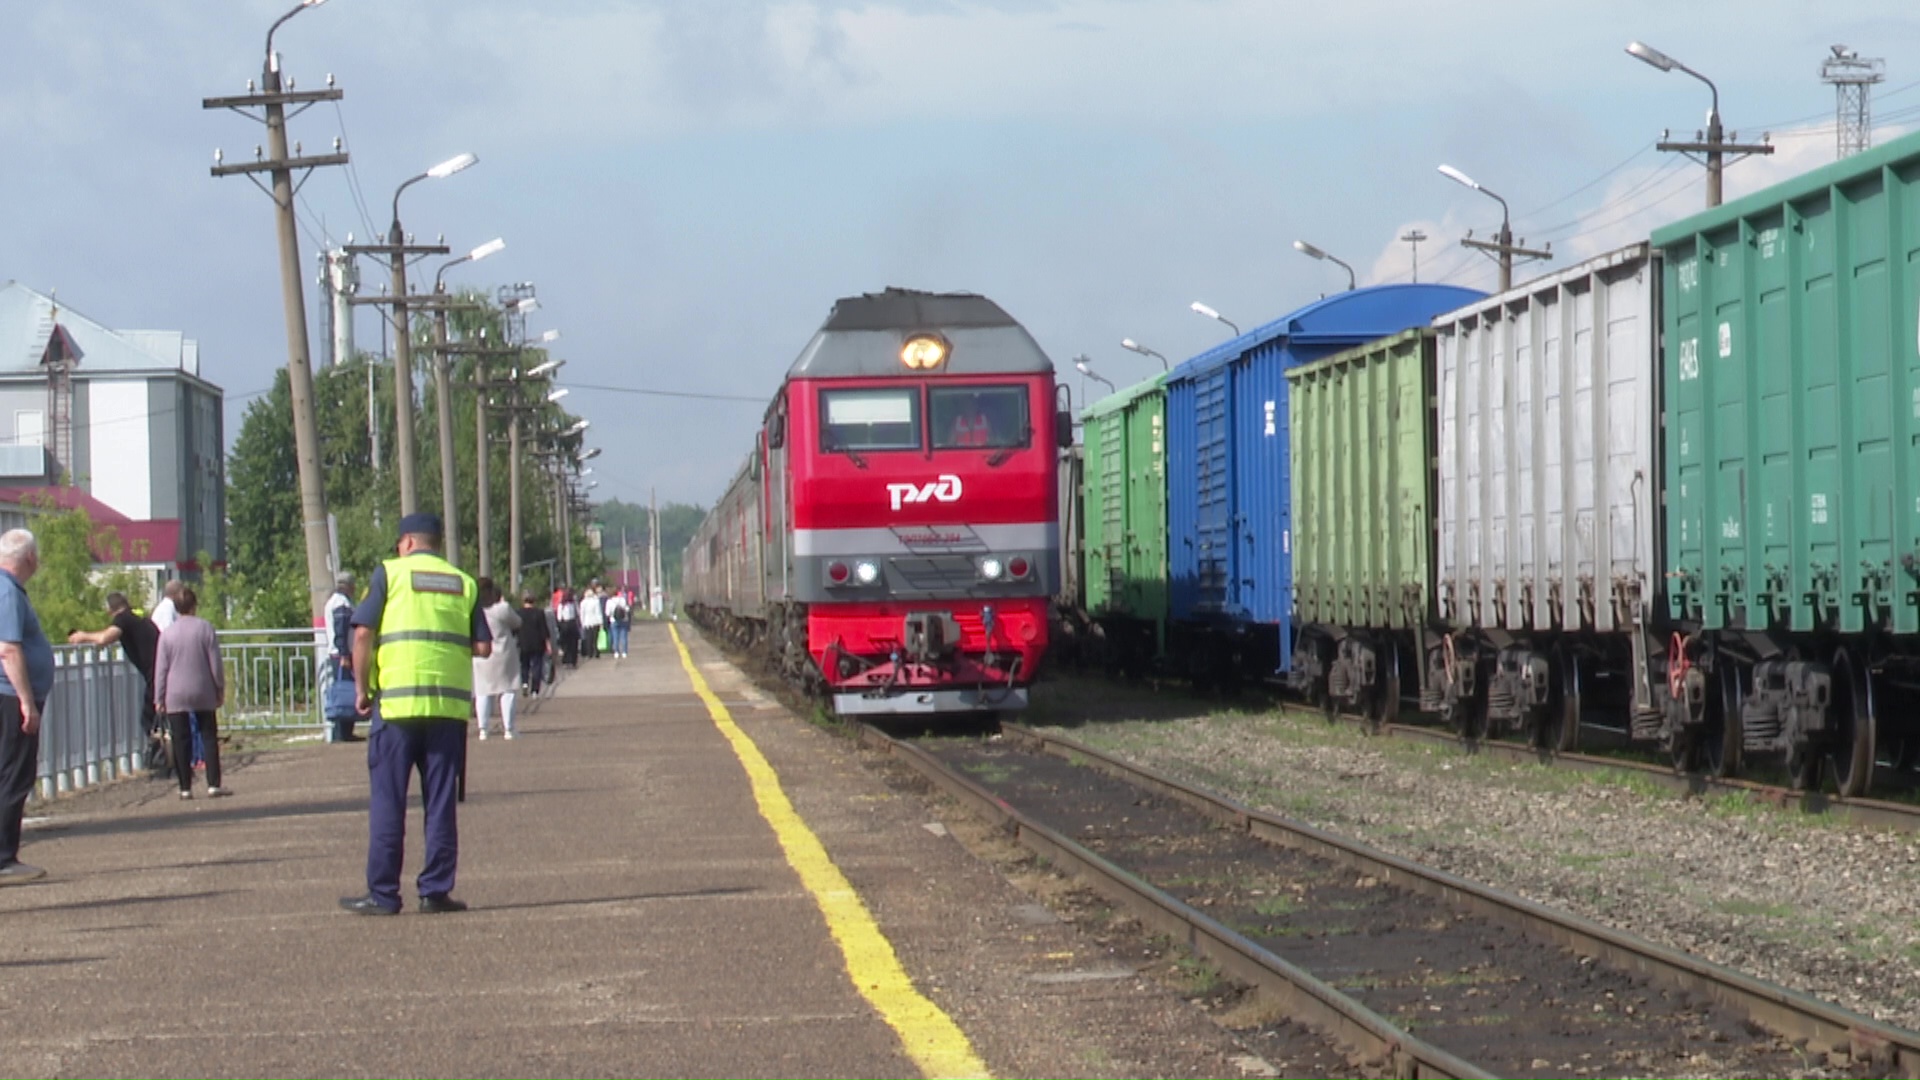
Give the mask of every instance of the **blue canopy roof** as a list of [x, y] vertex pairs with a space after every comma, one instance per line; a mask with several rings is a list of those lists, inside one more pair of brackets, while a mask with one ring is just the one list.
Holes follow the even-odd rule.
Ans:
[[1458, 286], [1434, 284], [1389, 284], [1345, 291], [1323, 298], [1188, 359], [1175, 368], [1168, 381], [1186, 380], [1232, 361], [1272, 342], [1289, 351], [1296, 346], [1312, 346], [1312, 356], [1378, 339], [1431, 321], [1434, 317], [1484, 298], [1484, 292]]

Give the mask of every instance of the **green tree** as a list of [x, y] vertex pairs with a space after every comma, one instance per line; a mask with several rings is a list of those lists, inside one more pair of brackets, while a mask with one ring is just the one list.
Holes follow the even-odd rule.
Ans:
[[[229, 573], [223, 580], [224, 598], [236, 624], [250, 626], [306, 625], [309, 617], [303, 531], [287, 378], [277, 371], [273, 389], [248, 407], [228, 465]], [[327, 369], [315, 380], [315, 407], [321, 464], [342, 567], [366, 578], [375, 563], [391, 554], [398, 506], [397, 475], [392, 466], [394, 380], [390, 371], [363, 354], [349, 363]], [[544, 361], [546, 354], [538, 349], [523, 352], [516, 363], [497, 357], [483, 363], [468, 351], [453, 353], [453, 445], [460, 490], [456, 492], [462, 564], [477, 572], [477, 516], [476, 376], [487, 374], [494, 406], [488, 413], [488, 455], [493, 575], [505, 576], [510, 512], [507, 433], [509, 389], [498, 384], [516, 367], [524, 369]], [[557, 449], [543, 432], [563, 430], [576, 418], [532, 395], [533, 407], [520, 410], [523, 436], [523, 557], [528, 563], [555, 557], [563, 543], [552, 522], [553, 486], [541, 453]], [[438, 511], [441, 505], [437, 410], [430, 391], [416, 394], [414, 439], [421, 506]], [[505, 340], [501, 313], [480, 293], [468, 293], [473, 306], [452, 309], [449, 339], [466, 350]], [[413, 326], [419, 372], [430, 374], [435, 336], [431, 321], [422, 317]], [[575, 532], [576, 573], [591, 559], [583, 532]], [[369, 383], [373, 396], [371, 415], [383, 452], [375, 456], [369, 425]]]
[[[104, 589], [92, 579], [96, 531], [89, 515], [83, 509], [55, 510], [48, 504], [30, 516], [29, 527], [35, 534], [39, 551], [39, 569], [26, 587], [29, 597], [49, 638], [59, 643], [73, 630], [96, 628], [104, 619]], [[112, 547], [118, 547], [111, 529], [101, 532], [100, 541]]]

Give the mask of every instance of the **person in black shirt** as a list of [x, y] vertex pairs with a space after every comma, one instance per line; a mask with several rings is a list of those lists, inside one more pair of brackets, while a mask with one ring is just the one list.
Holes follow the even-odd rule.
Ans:
[[523, 596], [523, 605], [520, 611], [521, 622], [517, 633], [520, 657], [520, 682], [524, 693], [537, 697], [541, 689], [553, 643], [545, 610], [540, 606], [534, 594], [528, 593]]
[[150, 619], [134, 611], [125, 595], [118, 591], [107, 594], [105, 599], [110, 617], [110, 625], [98, 631], [75, 631], [69, 634], [68, 643], [101, 646], [120, 645], [129, 661], [142, 677], [141, 697], [143, 730], [150, 736], [156, 733], [158, 721], [153, 705], [152, 680], [160, 630]]

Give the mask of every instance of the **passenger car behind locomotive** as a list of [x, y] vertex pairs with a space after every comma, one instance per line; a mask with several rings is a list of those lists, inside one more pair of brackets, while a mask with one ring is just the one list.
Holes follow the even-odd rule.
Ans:
[[1027, 331], [998, 305], [979, 295], [890, 290], [841, 300], [790, 368], [764, 419], [752, 454], [685, 551], [683, 591], [689, 613], [698, 621], [766, 654], [789, 677], [829, 694], [841, 714], [974, 712], [1021, 708], [1048, 644], [1048, 602], [1059, 585], [1058, 447], [1072, 429], [1057, 409], [1053, 365]]

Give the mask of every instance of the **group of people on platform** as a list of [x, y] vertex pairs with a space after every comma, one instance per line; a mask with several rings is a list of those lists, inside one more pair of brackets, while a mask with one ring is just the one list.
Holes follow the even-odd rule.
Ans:
[[[191, 587], [174, 580], [150, 615], [143, 615], [118, 591], [106, 595], [110, 624], [98, 631], [71, 631], [69, 644], [120, 645], [143, 681], [142, 718], [149, 735], [163, 717], [171, 733], [174, 769], [181, 797], [191, 799], [196, 760], [204, 756], [209, 797], [231, 794], [222, 784], [216, 715], [226, 699], [224, 670], [213, 626], [197, 616], [197, 596]], [[39, 880], [46, 871], [19, 860], [25, 804], [37, 783], [41, 722], [54, 687], [54, 651], [25, 588], [40, 567], [38, 541], [27, 528], [0, 532], [0, 886]]]
[[68, 634], [68, 643], [99, 646], [120, 645], [143, 681], [142, 709], [143, 729], [151, 737], [164, 727], [170, 746], [169, 759], [181, 799], [191, 799], [194, 775], [204, 767], [208, 797], [226, 797], [232, 791], [223, 785], [217, 714], [225, 703], [225, 670], [214, 626], [197, 614], [198, 596], [192, 587], [177, 579], [167, 582], [151, 614], [141, 614], [121, 591], [110, 592], [105, 597], [110, 623], [99, 631], [76, 630]]
[[596, 659], [603, 655], [626, 659], [635, 595], [633, 589], [604, 586], [595, 578], [578, 596], [571, 588], [563, 587], [555, 590], [552, 599], [560, 663], [569, 668], [576, 667], [579, 659]]
[[[504, 738], [516, 738], [515, 713], [520, 694], [539, 695], [557, 665], [576, 666], [580, 657], [627, 656], [633, 592], [592, 583], [578, 596], [563, 588], [544, 606], [529, 592], [516, 607], [491, 579], [466, 574], [439, 554], [443, 531], [438, 515], [415, 512], [401, 520], [394, 556], [375, 568], [364, 594], [356, 601], [354, 575], [342, 573], [323, 609], [332, 679], [325, 694], [333, 741], [367, 743], [370, 796], [366, 893], [339, 901], [355, 915], [398, 914], [406, 811], [413, 773], [420, 773], [425, 814], [425, 856], [417, 884], [420, 912], [433, 915], [467, 909], [453, 895], [458, 852], [456, 807], [466, 754], [466, 717], [477, 719], [481, 740], [490, 737], [496, 708]], [[70, 643], [121, 646], [146, 683], [149, 728], [164, 717], [171, 737], [181, 798], [191, 798], [196, 759], [204, 758], [209, 796], [231, 794], [222, 784], [217, 719], [226, 697], [224, 668], [215, 629], [197, 615], [194, 589], [175, 580], [151, 615], [142, 616], [118, 591], [106, 597], [111, 623], [100, 631], [75, 631]], [[36, 880], [46, 872], [18, 860], [25, 803], [36, 784], [40, 721], [55, 681], [53, 652], [24, 588], [39, 567], [38, 543], [27, 529], [0, 533], [0, 885]], [[370, 721], [365, 737], [354, 733], [359, 720]]]

